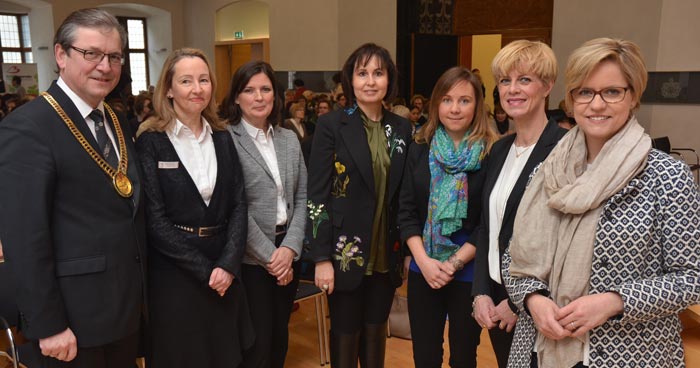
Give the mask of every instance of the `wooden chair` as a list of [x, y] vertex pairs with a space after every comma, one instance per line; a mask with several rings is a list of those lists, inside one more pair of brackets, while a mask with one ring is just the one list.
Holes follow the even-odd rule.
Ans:
[[319, 359], [321, 367], [330, 362], [330, 348], [328, 327], [326, 322], [327, 308], [326, 296], [324, 291], [315, 286], [312, 282], [304, 280], [300, 280], [295, 298], [295, 302], [300, 302], [312, 298], [314, 299], [317, 323], [319, 346]]

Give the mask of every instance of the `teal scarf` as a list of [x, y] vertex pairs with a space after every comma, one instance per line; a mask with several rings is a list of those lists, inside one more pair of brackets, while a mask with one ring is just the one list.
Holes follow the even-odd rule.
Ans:
[[[468, 191], [467, 172], [478, 170], [484, 149], [484, 145], [482, 141], [473, 142], [470, 146], [465, 138], [456, 150], [452, 140], [441, 124], [436, 131], [430, 145], [429, 158], [429, 164], [431, 176], [427, 219], [423, 231], [423, 241], [426, 252], [430, 257], [440, 261], [445, 261], [460, 248], [461, 244], [454, 244], [449, 237], [452, 233], [462, 228], [462, 220], [467, 217], [468, 200], [467, 195]], [[469, 136], [470, 132], [466, 132], [465, 137]]]

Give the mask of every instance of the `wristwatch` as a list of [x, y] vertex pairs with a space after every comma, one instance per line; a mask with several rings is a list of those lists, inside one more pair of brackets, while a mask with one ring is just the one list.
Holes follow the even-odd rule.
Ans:
[[465, 264], [465, 263], [456, 256], [456, 254], [452, 254], [448, 259], [448, 261], [452, 264], [455, 269], [455, 270], [459, 271], [463, 269]]

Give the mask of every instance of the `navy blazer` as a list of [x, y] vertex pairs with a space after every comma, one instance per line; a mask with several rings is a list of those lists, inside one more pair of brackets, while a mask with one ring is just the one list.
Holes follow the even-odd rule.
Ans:
[[[133, 196], [124, 199], [114, 189], [111, 178], [102, 171], [71, 133], [59, 116], [44, 98], [39, 97], [9, 114], [0, 124], [0, 233], [8, 266], [13, 274], [21, 327], [28, 338], [37, 339], [52, 336], [70, 327], [76, 336], [79, 347], [99, 346], [122, 339], [135, 333], [140, 328], [145, 292], [145, 229], [141, 190], [140, 169], [126, 119], [119, 117], [128, 155], [127, 175], [133, 184]], [[86, 122], [70, 99], [54, 82], [48, 90], [90, 144], [97, 149], [97, 143]], [[107, 123], [116, 131], [108, 113]]]
[[[333, 111], [320, 117], [315, 130], [308, 175], [309, 220], [307, 224], [307, 235], [311, 242], [310, 259], [316, 262], [332, 260], [335, 271], [335, 285], [337, 290], [352, 290], [359, 285], [364, 275], [369, 258], [375, 207], [376, 203], [375, 188], [370, 151], [365, 130], [359, 109]], [[385, 197], [388, 214], [388, 227], [385, 247], [393, 284], [397, 287], [401, 282], [399, 272], [401, 265], [398, 227], [396, 221], [398, 213], [398, 189], [402, 178], [407, 150], [411, 140], [411, 126], [407, 120], [388, 111], [384, 111], [385, 132], [389, 132], [388, 142], [391, 161], [388, 177], [388, 186]], [[343, 248], [338, 246], [343, 240], [354, 243], [360, 252], [353, 252], [353, 257], [361, 257], [363, 261], [350, 261], [348, 270], [342, 270], [338, 258]], [[313, 208], [324, 205], [321, 221], [313, 219]]]
[[[489, 199], [494, 186], [501, 172], [511, 146], [515, 139], [516, 135], [512, 134], [501, 139], [494, 144], [489, 154], [482, 164], [482, 170], [486, 172], [485, 176], [482, 210], [482, 217], [478, 235], [474, 279], [472, 289], [472, 295], [490, 295], [496, 304], [508, 297], [503, 285], [492, 291], [492, 284], [488, 269], [489, 235]], [[501, 259], [512, 236], [514, 222], [519, 205], [530, 175], [534, 168], [546, 158], [559, 141], [568, 131], [559, 127], [555, 120], [550, 120], [547, 124], [517, 180], [511, 192], [507, 201], [498, 240], [499, 248], [499, 259]]]

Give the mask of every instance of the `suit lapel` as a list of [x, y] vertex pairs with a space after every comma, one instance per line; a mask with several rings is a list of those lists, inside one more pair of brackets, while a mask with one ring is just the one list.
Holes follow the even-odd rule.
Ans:
[[342, 114], [340, 130], [340, 134], [349, 153], [355, 163], [360, 175], [374, 197], [375, 193], [374, 180], [372, 168], [371, 154], [367, 142], [367, 136], [358, 108], [349, 116], [346, 114]]
[[[71, 100], [54, 81], [51, 86], [47, 91], [52, 96], [65, 112], [77, 128], [89, 143], [96, 151], [100, 152], [95, 136], [89, 128], [85, 119]], [[65, 125], [65, 123], [61, 120], [61, 124]], [[77, 140], [75, 144], [79, 144]]]
[[[401, 150], [395, 149], [390, 159], [391, 161], [389, 175], [389, 189], [387, 198], [391, 200], [399, 186], [405, 159], [407, 152], [407, 145], [405, 144], [401, 147]], [[400, 140], [401, 138], [404, 142], [411, 137], [402, 136], [399, 131], [399, 125], [392, 114], [387, 114], [385, 110], [385, 120], [384, 124], [391, 127], [392, 135], [386, 138], [388, 142], [394, 136]]]
[[287, 188], [286, 177], [287, 179], [287, 173], [289, 168], [287, 166], [290, 161], [287, 157], [287, 139], [282, 134], [279, 127], [274, 127], [274, 133], [273, 140], [280, 178], [283, 188]]
[[232, 125], [232, 129], [235, 134], [240, 137], [239, 141], [242, 147], [246, 152], [267, 174], [270, 178], [274, 179], [274, 178], [270, 170], [259, 151], [255, 145], [252, 139], [243, 126], [243, 122], [239, 122], [238, 124]]
[[218, 202], [218, 197], [222, 195], [223, 188], [222, 177], [226, 174], [227, 166], [224, 161], [228, 159], [225, 152], [226, 148], [224, 140], [228, 134], [228, 132], [220, 132], [214, 131], [212, 134], [212, 140], [214, 144], [217, 163], [217, 175], [211, 199], [210, 200], [210, 206]]
[[546, 159], [553, 147], [557, 144], [559, 137], [557, 134], [558, 126], [554, 121], [549, 121], [540, 138], [534, 148], [515, 184], [507, 201], [504, 213], [504, 219], [512, 215], [517, 208], [517, 206], [526, 188], [529, 177], [532, 172], [537, 165]]
[[[488, 160], [487, 176], [484, 183], [485, 192], [484, 193], [484, 198], [488, 199], [499, 176], [506, 159], [509, 150], [515, 138], [515, 134], [504, 137], [502, 140], [503, 144], [498, 146], [500, 149], [491, 150]], [[488, 206], [485, 206], [483, 210], [488, 211]]]

